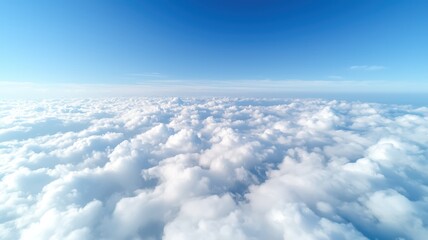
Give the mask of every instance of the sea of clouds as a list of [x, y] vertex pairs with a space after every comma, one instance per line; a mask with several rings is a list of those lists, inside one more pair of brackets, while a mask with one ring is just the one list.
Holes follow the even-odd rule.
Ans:
[[0, 101], [0, 239], [166, 239], [181, 240], [204, 239], [428, 239], [428, 108], [367, 103], [302, 99], [244, 99], [226, 98], [198, 99], [113, 98], [92, 100]]

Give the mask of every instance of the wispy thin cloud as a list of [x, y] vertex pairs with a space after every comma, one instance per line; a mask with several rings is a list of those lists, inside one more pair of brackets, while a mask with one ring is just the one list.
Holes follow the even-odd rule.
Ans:
[[343, 79], [343, 77], [338, 75], [329, 75], [328, 78], [331, 79], [339, 80]]
[[126, 75], [132, 77], [149, 78], [163, 78], [167, 77], [167, 76], [161, 73], [155, 72], [150, 72], [146, 73], [131, 73]]
[[353, 65], [355, 66], [350, 66], [349, 69], [350, 70], [368, 71], [375, 71], [387, 69], [386, 68], [385, 66], [377, 65]]
[[345, 93], [428, 93], [428, 83], [414, 83], [394, 81], [366, 81], [338, 80], [334, 79], [328, 80], [245, 80], [228, 81], [226, 80], [206, 81], [174, 80], [159, 79], [157, 80], [139, 81], [138, 83], [118, 84], [74, 84], [60, 83], [56, 84], [36, 83], [27, 82], [27, 83], [0, 82], [0, 99], [68, 98], [85, 97], [83, 98], [98, 97], [118, 97], [141, 96], [149, 97], [170, 96], [204, 97], [207, 96], [224, 96], [235, 97], [240, 96], [247, 97], [252, 96], [271, 97], [284, 96], [288, 94]]

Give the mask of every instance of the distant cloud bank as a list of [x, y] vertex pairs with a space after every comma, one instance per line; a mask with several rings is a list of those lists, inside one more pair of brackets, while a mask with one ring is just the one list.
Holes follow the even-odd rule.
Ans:
[[0, 237], [6, 239], [286, 239], [425, 239], [428, 234], [428, 108], [404, 106], [317, 100], [283, 100], [228, 98], [195, 99], [163, 98], [112, 98], [96, 100], [82, 99], [78, 100], [0, 101]]

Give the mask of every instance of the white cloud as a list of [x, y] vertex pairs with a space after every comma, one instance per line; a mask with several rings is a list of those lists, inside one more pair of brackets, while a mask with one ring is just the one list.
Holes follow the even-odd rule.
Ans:
[[0, 202], [0, 237], [7, 239], [271, 239], [422, 239], [428, 234], [428, 189], [424, 183], [428, 181], [428, 112], [426, 108], [348, 102], [344, 101], [216, 98], [211, 99], [145, 98], [120, 98], [122, 99], [17, 101], [4, 101], [0, 108]]
[[352, 70], [369, 71], [375, 71], [382, 70], [386, 69], [386, 67], [379, 65], [353, 65], [355, 66], [350, 66], [349, 69]]

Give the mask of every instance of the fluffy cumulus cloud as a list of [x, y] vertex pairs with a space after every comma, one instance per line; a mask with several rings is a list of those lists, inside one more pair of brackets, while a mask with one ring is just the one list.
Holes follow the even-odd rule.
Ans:
[[207, 99], [174, 99], [131, 98], [127, 99], [15, 101], [0, 102], [0, 235], [2, 239], [250, 239], [426, 239], [428, 233], [428, 108], [339, 101], [310, 100], [240, 99], [221, 98]]

